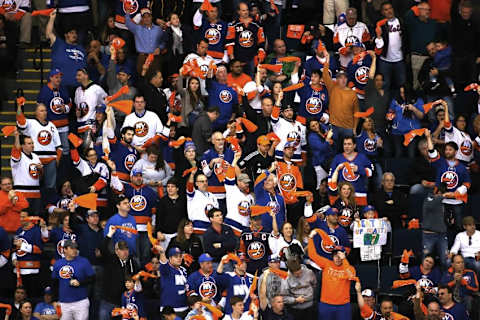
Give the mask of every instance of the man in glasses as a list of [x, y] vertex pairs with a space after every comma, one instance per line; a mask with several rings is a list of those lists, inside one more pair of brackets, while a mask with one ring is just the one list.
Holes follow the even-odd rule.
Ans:
[[459, 253], [464, 257], [465, 265], [468, 269], [473, 269], [477, 274], [480, 274], [480, 231], [476, 231], [475, 219], [471, 216], [463, 217], [462, 224], [465, 231], [457, 234], [455, 241], [450, 251], [449, 257], [450, 259], [455, 255]]
[[438, 295], [441, 306], [442, 313], [444, 313], [443, 319], [448, 319], [463, 320], [470, 319], [463, 304], [457, 303], [453, 300], [453, 289], [448, 285], [440, 285], [438, 291]]

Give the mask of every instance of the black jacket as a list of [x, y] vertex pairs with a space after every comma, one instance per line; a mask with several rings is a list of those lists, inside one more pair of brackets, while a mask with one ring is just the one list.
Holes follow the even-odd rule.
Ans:
[[171, 239], [167, 248], [167, 253], [171, 247], [179, 247], [183, 252], [192, 256], [194, 261], [191, 265], [186, 265], [184, 260], [182, 266], [186, 268], [188, 274], [199, 269], [199, 265], [198, 260], [199, 256], [204, 252], [201, 240], [197, 235], [193, 234], [190, 239], [180, 242], [177, 235]]
[[[206, 231], [203, 237], [204, 242], [205, 252], [210, 254], [215, 262], [219, 262], [224, 255], [235, 250], [237, 243], [236, 238], [233, 231], [231, 227], [223, 224], [220, 233], [219, 233], [210, 226]], [[221, 248], [216, 248], [212, 245], [216, 243], [221, 243]]]
[[211, 145], [209, 141], [207, 141], [211, 138], [212, 132], [212, 123], [209, 118], [206, 112], [204, 110], [195, 121], [193, 125], [192, 134], [192, 139], [196, 147], [196, 151], [197, 159], [200, 160], [203, 155], [203, 153], [209, 149]]
[[167, 112], [168, 102], [167, 98], [162, 88], [157, 88], [152, 85], [145, 77], [139, 77], [137, 87], [144, 96], [146, 103], [146, 109], [153, 112], [157, 114], [162, 122], [163, 125], [166, 125], [168, 118]]
[[429, 96], [442, 97], [450, 95], [450, 90], [448, 86], [446, 81], [446, 77], [449, 76], [448, 71], [439, 71], [439, 73], [436, 77], [436, 81], [432, 82], [430, 79], [430, 70], [434, 67], [432, 58], [428, 58], [423, 64], [419, 72], [418, 76], [418, 80], [425, 94]]
[[126, 290], [125, 285], [125, 276], [127, 275], [131, 276], [135, 274], [139, 271], [139, 267], [132, 256], [129, 256], [125, 262], [122, 262], [112, 250], [112, 242], [111, 238], [105, 237], [101, 250], [104, 261], [103, 287], [102, 294], [104, 300], [117, 306], [121, 306], [121, 298], [124, 291]]
[[451, 7], [451, 25], [450, 38], [449, 42], [451, 45], [454, 57], [469, 56], [477, 57], [480, 56], [480, 45], [478, 40], [480, 39], [480, 25], [473, 19], [474, 13], [468, 21], [461, 18], [458, 7], [460, 2], [459, 0], [453, 0]]
[[179, 192], [179, 196], [176, 200], [172, 199], [167, 195], [161, 198], [158, 202], [156, 214], [156, 226], [155, 230], [167, 234], [173, 234], [177, 232], [177, 228], [179, 224], [182, 219], [187, 218], [187, 202], [185, 194]]
[[373, 204], [379, 213], [379, 217], [387, 217], [391, 223], [393, 229], [402, 228], [401, 217], [403, 215], [408, 215], [408, 206], [406, 194], [394, 189], [390, 197], [383, 189], [380, 191], [375, 193], [373, 199]]
[[429, 161], [423, 157], [417, 157], [413, 163], [416, 165], [412, 166], [411, 165], [411, 169], [409, 173], [409, 184], [412, 185], [416, 184], [420, 184], [422, 180], [430, 181], [431, 182], [435, 182], [436, 175], [435, 170]]
[[241, 114], [244, 112], [248, 120], [252, 122], [257, 125], [258, 129], [254, 132], [250, 133], [246, 130], [246, 152], [250, 152], [256, 150], [257, 148], [256, 142], [257, 138], [261, 135], [265, 135], [272, 131], [271, 116], [266, 117], [261, 113], [257, 113], [250, 105], [246, 96], [242, 96], [242, 110]]

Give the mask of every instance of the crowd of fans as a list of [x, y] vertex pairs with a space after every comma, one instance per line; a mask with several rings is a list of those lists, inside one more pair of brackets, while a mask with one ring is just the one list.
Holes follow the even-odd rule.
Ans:
[[[0, 17], [0, 54], [5, 71], [12, 62], [12, 46], [32, 47], [32, 19], [38, 16], [42, 40], [51, 42], [51, 67], [47, 82], [39, 92], [34, 117], [26, 118], [22, 99], [16, 99], [16, 125], [10, 162], [11, 174], [0, 179], [0, 318], [28, 320], [83, 319], [389, 319], [479, 319], [480, 232], [475, 229], [478, 208], [467, 203], [479, 190], [480, 111], [480, 25], [473, 15], [474, 7], [470, 0], [393, 1], [303, 0], [261, 0], [246, 2], [226, 0], [126, 0], [104, 1], [72, 0], [43, 1], [4, 0]], [[397, 281], [364, 288], [355, 268], [377, 268], [377, 264], [363, 261], [359, 248], [352, 248], [354, 223], [363, 219], [382, 219], [390, 234], [379, 263], [398, 266]], [[421, 231], [423, 251], [413, 252], [406, 247], [401, 257], [392, 255], [392, 233]], [[396, 162], [408, 176], [397, 176], [385, 169], [388, 162]], [[421, 215], [409, 213], [412, 196]], [[385, 293], [377, 288], [393, 288]]]

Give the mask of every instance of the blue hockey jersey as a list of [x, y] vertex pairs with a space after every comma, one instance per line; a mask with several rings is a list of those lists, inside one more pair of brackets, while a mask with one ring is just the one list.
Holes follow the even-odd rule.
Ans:
[[68, 131], [68, 127], [69, 122], [68, 117], [72, 104], [71, 99], [66, 88], [62, 85], [58, 88], [54, 88], [50, 82], [42, 87], [37, 97], [37, 103], [42, 103], [46, 106], [47, 110], [47, 120], [52, 122], [57, 128], [65, 128], [66, 131]]
[[379, 138], [378, 133], [377, 135], [376, 133], [374, 138], [370, 138], [370, 137], [366, 131], [362, 130], [360, 134], [356, 136], [356, 143], [358, 151], [363, 154], [370, 158], [374, 158], [378, 155], [377, 142]]
[[[275, 214], [275, 218], [279, 229], [281, 229], [283, 225], [286, 220], [286, 210], [284, 198], [277, 189], [274, 196], [264, 189], [264, 183], [266, 179], [271, 173], [265, 170], [261, 175], [257, 177], [254, 187], [254, 191], [256, 200], [256, 204], [262, 206], [270, 206]], [[261, 216], [262, 220], [262, 225], [265, 232], [272, 232], [272, 217], [268, 214], [264, 214]]]
[[116, 174], [122, 182], [126, 182], [130, 181], [130, 172], [138, 158], [138, 154], [136, 149], [130, 145], [114, 137], [113, 139], [109, 139], [110, 149], [110, 159], [115, 162], [116, 168]]
[[[104, 238], [108, 233], [110, 225], [117, 226], [121, 226], [130, 228], [135, 229], [137, 228], [135, 218], [129, 214], [126, 218], [121, 216], [117, 213], [108, 219], [104, 229]], [[128, 246], [130, 251], [134, 254], [136, 253], [136, 246], [137, 234], [132, 233], [128, 231], [117, 229], [112, 238], [112, 241], [114, 244], [121, 240], [125, 241]]]
[[208, 43], [208, 47], [207, 54], [213, 58], [217, 59], [221, 59], [224, 57], [224, 53], [228, 28], [228, 24], [225, 22], [220, 20], [215, 23], [210, 23], [205, 16], [202, 19], [202, 24], [200, 27], [200, 33], [203, 39], [207, 39]]
[[63, 247], [65, 240], [69, 240], [76, 241], [76, 235], [67, 231], [63, 228], [62, 227], [58, 227], [53, 229], [52, 229], [49, 234], [49, 241], [55, 245], [56, 249], [55, 256], [55, 260], [58, 260], [65, 257], [63, 250], [64, 250], [64, 247]]
[[225, 288], [225, 283], [221, 283], [221, 277], [214, 271], [210, 274], [205, 274], [201, 269], [196, 271], [189, 275], [187, 280], [188, 288], [188, 295], [195, 293], [199, 295], [200, 297], [213, 300], [216, 303], [218, 303], [222, 297], [222, 293]]
[[82, 285], [75, 287], [70, 285], [70, 281], [74, 279], [78, 280], [80, 283], [95, 275], [95, 273], [91, 265], [87, 259], [78, 255], [72, 260], [68, 260], [64, 258], [60, 259], [53, 265], [52, 278], [59, 280], [59, 301], [65, 303], [80, 301], [88, 297], [88, 286]]
[[231, 117], [234, 110], [234, 106], [238, 104], [238, 96], [235, 90], [231, 87], [226, 84], [221, 84], [213, 80], [207, 80], [208, 102], [209, 106], [218, 106], [220, 110], [220, 116], [215, 121], [212, 125], [213, 128], [219, 128], [223, 127], [227, 124]]
[[[29, 226], [24, 228], [20, 227], [16, 232], [15, 238], [22, 241], [21, 247], [15, 251], [16, 260], [22, 274], [30, 273], [36, 273], [32, 270], [40, 270], [40, 259], [42, 252], [44, 243], [48, 240], [42, 237], [40, 227], [34, 224], [30, 224]], [[25, 269], [23, 273], [22, 272], [23, 269]]]
[[243, 298], [244, 304], [244, 309], [248, 311], [251, 300], [249, 295], [250, 287], [253, 282], [253, 276], [247, 273], [243, 277], [234, 272], [227, 272], [225, 273], [219, 274], [220, 279], [226, 284], [226, 288], [227, 292], [226, 299], [227, 302], [224, 309], [225, 314], [229, 314], [233, 311], [230, 302], [229, 304], [230, 299], [234, 296], [238, 296]]
[[328, 92], [326, 87], [322, 85], [314, 88], [310, 84], [310, 79], [308, 77], [303, 80], [304, 86], [296, 91], [300, 97], [300, 101], [298, 109], [298, 115], [304, 118], [314, 118], [320, 120], [324, 114], [328, 112]]
[[187, 310], [186, 300], [187, 278], [187, 274], [186, 269], [181, 266], [177, 268], [173, 267], [170, 263], [160, 263], [159, 271], [161, 275], [160, 278], [160, 306], [172, 306], [176, 312], [181, 312]]
[[347, 67], [348, 86], [354, 90], [357, 94], [359, 98], [363, 99], [365, 92], [365, 88], [368, 81], [369, 73], [372, 60], [371, 56], [367, 54], [363, 58], [359, 55], [355, 56], [352, 61], [350, 61]]
[[[325, 221], [319, 220], [317, 215], [313, 214], [312, 216], [306, 219], [310, 226], [312, 230], [316, 228], [322, 229], [331, 239], [336, 246], [341, 246], [345, 247], [348, 253], [350, 247], [350, 243], [347, 232], [342, 226], [338, 225], [335, 229], [331, 229]], [[333, 255], [331, 251], [323, 245], [323, 242], [320, 236], [315, 236], [313, 239], [318, 254], [330, 260], [333, 260]]]
[[157, 206], [158, 198], [158, 194], [154, 192], [152, 188], [146, 185], [136, 186], [131, 183], [124, 185], [124, 193], [130, 200], [130, 208], [129, 215], [133, 216], [135, 220], [137, 226], [137, 230], [143, 232], [147, 231], [147, 223], [151, 221], [152, 213], [152, 209]]
[[[208, 178], [208, 191], [214, 194], [218, 198], [225, 198], [225, 194], [224, 179], [226, 175], [226, 171], [231, 163], [233, 162], [234, 154], [233, 150], [229, 147], [225, 147], [223, 154], [219, 154], [214, 148], [210, 148], [209, 150], [205, 151], [201, 159], [201, 164], [203, 172]], [[210, 161], [216, 158], [221, 158], [224, 160], [223, 165], [215, 164], [213, 171], [209, 167]]]
[[[133, 290], [125, 291], [123, 294], [121, 300], [121, 306], [126, 309], [131, 311], [135, 310], [138, 315], [140, 318], [145, 317], [146, 317], [146, 313], [144, 307], [144, 301], [143, 294], [132, 289]], [[129, 319], [134, 319], [133, 317]]]

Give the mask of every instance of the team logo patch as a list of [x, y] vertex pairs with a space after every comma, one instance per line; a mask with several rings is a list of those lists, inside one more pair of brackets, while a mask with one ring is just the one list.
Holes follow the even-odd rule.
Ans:
[[135, 134], [135, 135], [139, 137], [143, 137], [147, 135], [149, 130], [148, 124], [147, 123], [143, 121], [138, 121], [140, 122], [136, 122], [134, 126]]
[[344, 179], [345, 180], [349, 182], [353, 182], [358, 180], [360, 176], [359, 174], [353, 173], [353, 177], [348, 171], [347, 168], [344, 167], [342, 170], [342, 175]]
[[[17, 257], [22, 257], [26, 255], [28, 253], [26, 252], [21, 250], [17, 250], [16, 253]], [[22, 245], [24, 244], [28, 245], [28, 243], [25, 239], [21, 238], [18, 239], [22, 241]]]
[[129, 154], [125, 157], [124, 161], [124, 165], [125, 167], [128, 171], [132, 171], [131, 170], [137, 159], [135, 155], [136, 154]]
[[287, 138], [287, 142], [292, 142], [294, 143], [294, 147], [297, 148], [300, 144], [300, 134], [296, 131], [292, 131], [288, 133]]
[[447, 171], [442, 174], [440, 179], [441, 181], [441, 183], [445, 183], [447, 187], [447, 189], [455, 189], [458, 184], [459, 179], [457, 173], [454, 171]]
[[3, 7], [5, 11], [6, 12], [11, 12], [16, 10], [17, 8], [16, 1], [12, 0], [4, 0], [3, 2], [2, 0], [1, 7]]
[[126, 304], [126, 309], [130, 311], [136, 311], [138, 310], [138, 306], [135, 304], [131, 302]]
[[248, 217], [250, 214], [250, 204], [248, 201], [244, 200], [238, 204], [238, 211], [241, 216], [243, 216]]
[[[130, 232], [125, 230], [120, 230], [121, 233], [125, 235], [129, 238], [130, 238], [134, 235]], [[127, 228], [135, 229], [135, 228], [132, 223], [125, 223], [121, 225], [124, 227], [129, 227]]]
[[138, 212], [143, 210], [146, 208], [147, 202], [144, 196], [142, 195], [134, 195], [130, 200], [130, 206], [132, 209], [133, 210]]
[[217, 292], [217, 287], [215, 283], [210, 281], [205, 281], [201, 283], [199, 287], [199, 293], [202, 298], [206, 298], [210, 299], [216, 296]]
[[280, 209], [280, 208], [279, 204], [275, 201], [271, 201], [267, 203], [267, 207], [268, 206], [273, 210], [271, 211], [275, 214], [279, 213]]
[[472, 153], [473, 148], [472, 145], [471, 141], [467, 140], [465, 140], [461, 143], [460, 147], [460, 151], [466, 156], [470, 156]]
[[63, 239], [58, 242], [56, 247], [58, 255], [62, 257], [63, 258], [65, 257], [64, 252], [64, 243], [65, 239]]
[[77, 107], [80, 113], [80, 118], [85, 116], [87, 115], [89, 111], [89, 107], [87, 103], [85, 102], [81, 102]]
[[64, 265], [66, 266], [62, 266], [59, 271], [59, 275], [61, 279], [70, 279], [73, 277], [74, 271], [73, 267], [69, 265]]
[[318, 97], [311, 97], [306, 101], [305, 105], [306, 111], [311, 114], [317, 114], [321, 112], [323, 108], [323, 104], [321, 99]]
[[205, 212], [205, 214], [208, 218], [208, 212], [215, 207], [213, 204], [210, 203], [206, 205], [204, 210]]
[[355, 73], [355, 78], [358, 83], [362, 84], [366, 84], [368, 79], [369, 70], [371, 69], [367, 68], [369, 67], [363, 66], [359, 68], [358, 68]]
[[50, 102], [50, 110], [55, 114], [63, 114], [63, 112], [64, 100], [60, 97], [54, 97]]
[[39, 179], [40, 174], [40, 170], [38, 169], [37, 164], [33, 164], [33, 163], [29, 165], [29, 175], [34, 179]]
[[221, 34], [219, 30], [215, 28], [208, 28], [205, 33], [205, 39], [207, 39], [209, 44], [210, 45], [214, 45], [218, 44], [221, 38]]
[[248, 48], [253, 46], [254, 39], [253, 34], [250, 30], [243, 30], [245, 31], [241, 31], [239, 37], [239, 44], [243, 47]]
[[279, 186], [282, 191], [291, 192], [289, 191], [294, 191], [296, 187], [296, 180], [295, 176], [289, 173], [286, 173], [281, 176], [279, 180]]
[[254, 260], [258, 260], [264, 257], [265, 255], [265, 248], [263, 243], [256, 241], [250, 243], [247, 249], [248, 257]]
[[353, 214], [352, 210], [348, 208], [344, 208], [340, 213], [339, 218], [339, 224], [340, 224], [345, 227], [346, 227], [350, 226], [352, 219]]
[[352, 45], [357, 42], [361, 42], [355, 35], [352, 35], [348, 36], [345, 40], [345, 47]]
[[137, 0], [123, 0], [123, 11], [128, 14], [132, 14], [136, 13], [139, 7]]
[[419, 286], [422, 288], [429, 289], [434, 287], [434, 285], [432, 281], [430, 279], [426, 278], [422, 278], [418, 280]]
[[219, 94], [219, 96], [220, 100], [224, 103], [230, 103], [232, 99], [232, 95], [230, 91], [226, 90], [222, 90]]
[[442, 320], [452, 320], [456, 319], [449, 313], [445, 312], [444, 311]]
[[42, 130], [38, 133], [37, 140], [40, 144], [41, 145], [45, 146], [51, 143], [52, 139], [52, 135], [49, 131], [45, 130]]
[[329, 254], [332, 253], [333, 250], [335, 246], [340, 246], [339, 245], [339, 239], [334, 235], [329, 235], [330, 239], [333, 241], [334, 245], [334, 246], [328, 246], [323, 243], [323, 240], [321, 240], [321, 247], [323, 251]]
[[376, 151], [376, 140], [368, 138], [364, 140], [364, 149], [368, 152], [372, 152]]

